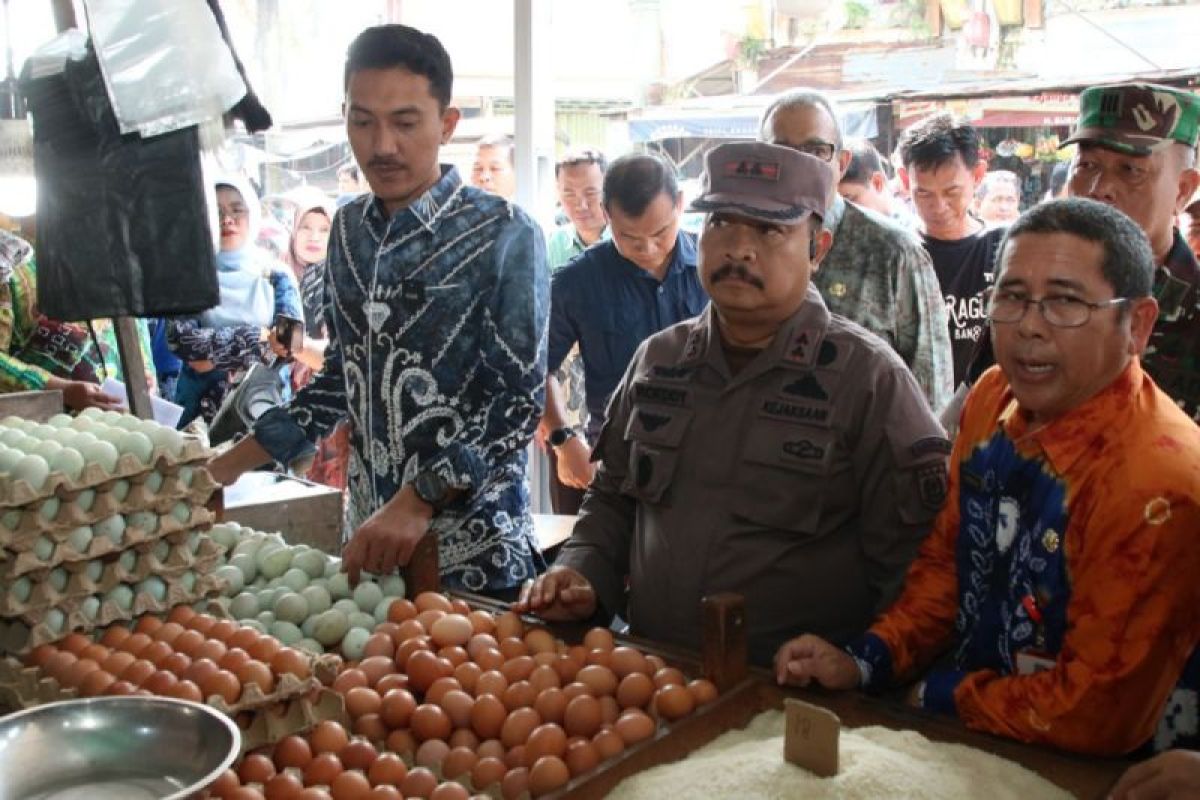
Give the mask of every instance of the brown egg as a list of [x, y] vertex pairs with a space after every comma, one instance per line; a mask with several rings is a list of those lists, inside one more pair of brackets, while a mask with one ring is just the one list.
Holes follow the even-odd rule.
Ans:
[[163, 663], [166, 659], [174, 654], [171, 645], [161, 641], [152, 641], [141, 653], [139, 657], [148, 660], [159, 668], [163, 668]]
[[653, 673], [654, 682], [659, 689], [669, 685], [686, 686], [686, 678], [680, 670], [674, 667], [664, 667]]
[[449, 738], [448, 743], [452, 749], [458, 747], [467, 747], [475, 751], [478, 747], [480, 743], [480, 739], [469, 726], [466, 727], [456, 728]]
[[152, 632], [146, 631], [153, 639], [171, 644], [184, 632], [185, 627], [177, 622], [169, 621], [160, 626]]
[[476, 681], [475, 692], [476, 697], [480, 697], [486, 694], [491, 694], [498, 698], [502, 698], [506, 689], [508, 688], [509, 682], [501, 672], [494, 670], [490, 670], [482, 673]]
[[367, 771], [374, 762], [378, 755], [378, 751], [369, 741], [356, 737], [348, 742], [338, 754], [346, 770], [357, 769]]
[[532, 658], [527, 655], [521, 655], [510, 658], [500, 669], [501, 672], [510, 684], [520, 681], [526, 680], [532, 673], [536, 665]]
[[535, 763], [540, 757], [548, 755], [560, 757], [565, 755], [567, 748], [567, 735], [559, 725], [552, 723], [545, 723], [534, 729], [525, 744], [526, 748], [526, 758], [531, 763]]
[[504, 692], [502, 700], [509, 711], [524, 707], [532, 707], [537, 696], [537, 692], [528, 681], [521, 680], [511, 684]]
[[538, 627], [531, 629], [524, 635], [524, 641], [528, 650], [532, 654], [546, 652], [553, 653], [557, 652], [557, 642], [554, 636], [547, 629]]
[[310, 658], [299, 651], [289, 647], [282, 647], [271, 660], [271, 668], [278, 675], [291, 674], [303, 680], [309, 678], [311, 674]]
[[175, 698], [199, 703], [204, 701], [203, 695], [197, 684], [188, 680], [180, 680], [167, 691], [167, 696]]
[[475, 701], [472, 697], [462, 690], [455, 689], [445, 693], [438, 702], [450, 719], [454, 727], [461, 728], [470, 725], [470, 717]]
[[477, 791], [483, 791], [493, 784], [501, 782], [508, 771], [507, 767], [501, 759], [493, 757], [481, 757], [474, 766], [471, 773], [472, 784]]
[[80, 694], [85, 697], [95, 697], [104, 694], [116, 680], [115, 676], [101, 668], [97, 668], [85, 676], [79, 686]]
[[567, 733], [573, 736], [581, 736], [590, 737], [598, 731], [602, 722], [602, 710], [599, 702], [593, 696], [584, 694], [576, 697], [568, 702], [564, 714], [564, 727]]
[[207, 633], [208, 638], [216, 639], [228, 644], [228, 640], [240, 627], [235, 621], [226, 619], [220, 619], [215, 621]]
[[118, 677], [122, 680], [128, 681], [136, 687], [140, 687], [144, 685], [149, 678], [157, 671], [154, 665], [145, 660], [139, 659], [130, 664]]
[[[268, 664], [272, 659], [283, 647], [282, 643], [278, 640], [271, 636], [262, 636], [246, 650], [251, 658]], [[200, 650], [204, 650], [204, 645], [202, 645]]]
[[182, 678], [193, 681], [199, 685], [207, 681], [210, 677], [221, 669], [218, 665], [207, 659], [194, 659], [183, 671], [180, 675]]
[[411, 693], [403, 689], [394, 689], [384, 694], [381, 699], [380, 714], [385, 724], [391, 728], [402, 728], [407, 726], [413, 712], [417, 705], [415, 699]]
[[337, 776], [330, 785], [330, 794], [334, 800], [367, 800], [371, 791], [370, 783], [363, 771], [347, 769]]
[[229, 706], [235, 704], [242, 693], [242, 685], [237, 676], [226, 670], [219, 670], [203, 681], [197, 682], [200, 689], [206, 700], [215, 696], [220, 696]]
[[374, 634], [385, 634], [392, 640], [392, 653], [394, 654], [395, 648], [401, 643], [397, 635], [399, 628], [399, 623], [386, 621], [375, 626]]
[[697, 679], [690, 682], [687, 688], [692, 695], [696, 706], [704, 705], [715, 700], [718, 696], [718, 691], [716, 687], [712, 682], [705, 679]]
[[431, 652], [429, 644], [423, 636], [408, 638], [398, 646], [394, 660], [395, 667], [400, 670], [406, 670], [409, 661], [412, 655], [419, 651], [424, 651]]
[[514, 637], [519, 638], [524, 635], [525, 627], [523, 622], [518, 615], [510, 611], [502, 613], [495, 618], [495, 629], [494, 634], [499, 642], [507, 638]]
[[209, 614], [201, 613], [196, 613], [188, 622], [184, 623], [187, 628], [197, 630], [208, 637], [217, 620]]
[[625, 747], [624, 739], [613, 729], [605, 729], [600, 731], [592, 738], [592, 741], [602, 761], [619, 754]]
[[535, 700], [533, 706], [538, 712], [542, 719], [547, 722], [562, 723], [568, 701], [563, 691], [557, 688], [550, 688], [542, 691]]
[[618, 685], [617, 677], [609, 667], [598, 665], [589, 665], [581, 669], [576, 677], [578, 681], [588, 686], [590, 693], [595, 697], [614, 694]]
[[[398, 789], [393, 786], [381, 784], [372, 788], [371, 792], [368, 796], [368, 800], [404, 800], [403, 796]], [[305, 798], [298, 798], [298, 800], [308, 800]], [[317, 800], [317, 798], [312, 798], [312, 800]]]
[[472, 659], [476, 659], [479, 653], [487, 649], [499, 649], [499, 642], [489, 633], [476, 633], [468, 642], [466, 646], [469, 655]]
[[44, 643], [35, 647], [25, 656], [23, 660], [26, 666], [34, 666], [39, 667], [43, 666], [52, 653], [57, 652], [57, 648], [53, 645], [48, 643]]
[[438, 609], [429, 609], [419, 613], [415, 619], [421, 624], [426, 631], [430, 631], [436, 622], [447, 615], [449, 613]]
[[368, 688], [369, 682], [364, 672], [356, 667], [351, 667], [343, 670], [336, 676], [331, 686], [333, 690], [341, 694], [346, 695], [352, 688]]
[[[124, 651], [129, 652], [138, 657], [141, 657], [141, 653], [154, 641], [147, 635], [143, 633], [133, 633], [122, 641], [120, 646]], [[62, 645], [62, 649], [69, 650], [65, 639]]]
[[653, 696], [656, 688], [651, 677], [641, 672], [631, 672], [621, 679], [616, 692], [616, 700], [622, 708], [645, 708]]
[[503, 654], [497, 648], [487, 648], [482, 650], [474, 657], [475, 663], [477, 663], [483, 671], [498, 671], [502, 667], [506, 660]]
[[208, 788], [210, 794], [214, 797], [223, 798], [231, 791], [240, 787], [240, 780], [233, 769], [225, 769]]
[[368, 770], [367, 777], [373, 786], [386, 785], [398, 786], [402, 783], [408, 771], [406, 764], [397, 754], [389, 752], [382, 752]]
[[369, 686], [377, 688], [378, 683], [382, 678], [395, 672], [393, 656], [390, 652], [388, 655], [371, 656], [363, 659], [360, 663], [358, 669], [366, 676]]
[[610, 660], [610, 665], [613, 671], [620, 679], [634, 673], [650, 674], [650, 665], [645, 656], [639, 651], [630, 647], [621, 646], [613, 649]]
[[425, 701], [432, 703], [439, 703], [446, 693], [452, 691], [461, 690], [461, 686], [455, 678], [451, 677], [443, 677], [437, 679], [427, 690], [425, 694]]
[[[189, 629], [179, 634], [172, 643], [174, 650], [181, 652], [191, 657], [195, 657], [196, 653], [206, 640], [205, 636], [197, 631]], [[252, 629], [250, 633], [255, 633]], [[142, 657], [148, 657], [143, 654]]]
[[675, 720], [687, 715], [694, 709], [695, 701], [690, 691], [684, 686], [676, 684], [667, 684], [656, 692], [653, 701], [653, 710], [661, 718], [668, 720]]
[[491, 739], [499, 736], [508, 714], [507, 710], [500, 699], [492, 694], [484, 694], [477, 697], [470, 714], [470, 722], [473, 729], [482, 739]]
[[127, 628], [119, 624], [115, 624], [108, 627], [100, 638], [100, 643], [112, 648], [117, 648], [133, 633]]
[[93, 672], [100, 669], [100, 665], [93, 660], [77, 658], [61, 669], [59, 682], [68, 687], [78, 688], [86, 677]]
[[535, 664], [535, 667], [546, 666], [553, 666], [557, 661], [561, 654], [558, 652], [542, 652], [530, 654]]
[[507, 751], [501, 742], [497, 739], [493, 738], [482, 742], [476, 747], [476, 751], [480, 758], [495, 758], [503, 761]]
[[[78, 661], [78, 657], [73, 653], [63, 650], [56, 650], [49, 655], [42, 667], [43, 672], [61, 684], [65, 682], [66, 672], [71, 665]], [[149, 665], [153, 673], [153, 665]]]
[[82, 649], [78, 654], [79, 659], [90, 659], [98, 663], [102, 663], [111, 653], [111, 649], [101, 644], [92, 643]]
[[585, 656], [585, 665], [598, 665], [608, 667], [611, 662], [611, 650], [600, 648], [596, 648], [587, 652]]
[[388, 633], [382, 632], [377, 629], [375, 633], [371, 634], [364, 645], [363, 650], [364, 659], [377, 656], [382, 656], [387, 657], [390, 661], [394, 656], [396, 648], [396, 644]]
[[385, 742], [385, 751], [403, 755], [413, 754], [416, 749], [416, 741], [409, 728], [393, 730], [389, 733]]
[[340, 760], [334, 753], [317, 751], [313, 758], [304, 769], [304, 782], [307, 787], [317, 785], [330, 786], [333, 782], [343, 771], [343, 766]]
[[195, 652], [192, 658], [207, 658], [218, 664], [230, 649], [223, 642], [213, 639], [206, 639]]
[[[170, 654], [159, 663], [159, 667], [175, 674], [178, 676], [182, 676], [184, 672], [192, 663], [192, 659], [181, 653], [173, 653]], [[132, 659], [132, 655], [127, 653], [119, 653]]]
[[473, 749], [465, 747], [457, 747], [450, 750], [442, 761], [441, 770], [444, 778], [452, 779], [469, 774], [479, 759]]
[[516, 800], [527, 791], [529, 784], [529, 770], [524, 767], [518, 767], [508, 771], [502, 781], [501, 793], [505, 800]]
[[614, 647], [614, 639], [612, 633], [609, 629], [600, 627], [594, 627], [587, 632], [583, 639], [583, 645], [588, 651], [596, 649], [612, 650]]
[[139, 618], [134, 627], [135, 632], [151, 635], [160, 627], [164, 624], [162, 620], [156, 617], [150, 615], [146, 615]]
[[453, 665], [429, 651], [419, 650], [410, 657], [405, 669], [410, 681], [410, 685], [418, 692], [426, 692], [438, 678], [449, 677], [453, 672]]
[[[241, 668], [250, 658], [247, 652], [239, 648], [227, 649], [216, 661], [220, 668], [226, 669], [236, 674], [237, 670]], [[206, 648], [202, 647], [195, 656], [195, 660], [207, 657], [203, 655]], [[215, 642], [215, 640], [209, 640], [206, 645], [214, 642], [219, 645], [224, 646], [222, 642]], [[279, 675], [278, 671], [273, 669]]]
[[177, 605], [171, 609], [166, 618], [168, 623], [178, 623], [186, 627], [189, 622], [196, 616], [197, 612], [186, 605]]
[[474, 693], [478, 677], [482, 674], [483, 670], [475, 663], [469, 661], [458, 665], [455, 669], [453, 676], [459, 683], [463, 690], [469, 693]]
[[309, 742], [303, 737], [296, 735], [289, 735], [280, 740], [275, 746], [274, 753], [274, 762], [277, 769], [282, 770], [289, 767], [304, 769], [313, 758], [313, 753]]
[[440, 610], [446, 613], [450, 613], [454, 610], [451, 602], [445, 595], [435, 592], [428, 591], [418, 594], [414, 599], [414, 604], [418, 613], [433, 609]]
[[599, 699], [601, 710], [602, 720], [602, 724], [613, 724], [620, 715], [622, 708], [613, 696], [609, 695], [605, 695]]
[[474, 628], [469, 619], [465, 616], [457, 614], [446, 614], [433, 622], [429, 629], [430, 634], [437, 647], [460, 646], [466, 645], [474, 634]]
[[410, 723], [414, 736], [420, 741], [425, 741], [431, 739], [444, 739], [450, 735], [452, 728], [451, 720], [444, 710], [439, 706], [429, 703], [418, 706], [413, 712]]
[[573, 778], [591, 771], [600, 763], [600, 755], [595, 745], [587, 740], [577, 740], [568, 745], [564, 760]]
[[270, 695], [275, 689], [276, 682], [275, 677], [267, 664], [257, 660], [248, 660], [235, 674], [244, 687], [249, 684], [255, 684], [264, 695]]
[[560, 757], [551, 755], [542, 757], [536, 760], [529, 772], [529, 791], [535, 797], [547, 794], [554, 791], [567, 783], [570, 779], [570, 772], [566, 764]]
[[382, 706], [382, 699], [373, 689], [362, 686], [357, 686], [350, 689], [345, 695], [345, 702], [347, 711], [353, 719], [369, 714], [379, 713]]
[[455, 645], [441, 647], [437, 652], [438, 656], [448, 661], [455, 667], [467, 662], [469, 657], [466, 651], [463, 647]]
[[[325, 720], [317, 723], [309, 737], [314, 755], [329, 753], [338, 754], [349, 741], [349, 737], [342, 725], [332, 720]], [[321, 783], [328, 783], [328, 780]]]
[[101, 668], [115, 676], [120, 676], [136, 659], [132, 654], [118, 650], [112, 653], [100, 663]]
[[440, 784], [430, 796], [430, 800], [469, 800], [469, 794], [466, 788], [456, 782], [448, 781]]
[[388, 692], [394, 689], [407, 689], [408, 685], [408, 676], [402, 673], [392, 673], [381, 678], [374, 688], [383, 696]]
[[238, 627], [224, 640], [227, 645], [231, 647], [240, 647], [248, 652], [258, 641], [261, 636], [256, 629], [248, 627]]
[[491, 613], [485, 610], [472, 610], [467, 615], [472, 623], [474, 631], [478, 634], [490, 634], [495, 628], [495, 620]]
[[520, 708], [511, 712], [503, 723], [500, 734], [500, 740], [506, 747], [511, 748], [525, 744], [534, 729], [542, 724], [542, 720], [535, 710], [531, 708]]
[[412, 619], [416, 616], [417, 610], [414, 604], [410, 601], [406, 599], [399, 599], [392, 602], [388, 608], [388, 621], [399, 624]]
[[123, 696], [132, 694], [138, 689], [131, 683], [124, 680], [117, 680], [106, 690], [105, 694], [111, 696]]
[[592, 696], [591, 688], [586, 684], [576, 681], [565, 685], [562, 691], [568, 702], [578, 696], [585, 695]]
[[655, 654], [647, 654], [646, 656], [647, 660], [650, 664], [652, 670], [652, 674], [667, 666], [662, 657]]
[[406, 798], [428, 798], [437, 787], [438, 779], [432, 771], [423, 767], [416, 767], [409, 770], [400, 786], [400, 790]]
[[414, 615], [414, 617], [399, 624], [397, 631], [401, 645], [411, 640], [425, 637], [429, 633], [424, 625]]
[[365, 738], [374, 743], [384, 743], [389, 731], [388, 726], [384, 723], [380, 714], [374, 713], [363, 715], [354, 720], [352, 727], [355, 735]]
[[557, 670], [553, 666], [543, 665], [535, 668], [529, 676], [528, 681], [539, 696], [545, 689], [553, 688], [559, 688], [561, 685], [561, 679]]
[[278, 773], [264, 784], [263, 793], [265, 800], [296, 800], [304, 790], [302, 780], [294, 775], [286, 773]]
[[500, 650], [503, 656], [508, 660], [514, 659], [518, 657], [528, 655], [528, 649], [522, 639], [515, 637], [508, 637], [500, 640]]
[[450, 749], [447, 743], [441, 739], [431, 739], [421, 743], [416, 752], [414, 760], [416, 765], [430, 768], [436, 772], [440, 771], [442, 762], [448, 754]]
[[654, 721], [643, 712], [635, 709], [630, 709], [623, 713], [614, 725], [614, 729], [624, 742], [627, 747], [654, 736], [656, 727]]
[[250, 783], [265, 783], [276, 774], [276, 768], [272, 761], [266, 756], [261, 754], [249, 754], [244, 757], [238, 769], [238, 777], [243, 784]]

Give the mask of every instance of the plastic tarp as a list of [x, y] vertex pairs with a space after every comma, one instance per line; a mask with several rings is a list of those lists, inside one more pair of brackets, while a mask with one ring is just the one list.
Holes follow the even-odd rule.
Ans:
[[[760, 111], [738, 110], [727, 113], [680, 115], [666, 113], [628, 121], [629, 138], [635, 142], [659, 141], [670, 138], [755, 139], [759, 132]], [[874, 107], [857, 110], [843, 110], [841, 121], [843, 136], [847, 138], [875, 138], [879, 133]], [[656, 109], [661, 112], [666, 109]]]

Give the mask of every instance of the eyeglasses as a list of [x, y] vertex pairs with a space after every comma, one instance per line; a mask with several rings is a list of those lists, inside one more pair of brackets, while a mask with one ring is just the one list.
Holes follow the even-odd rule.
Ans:
[[1084, 326], [1090, 319], [1093, 311], [1121, 305], [1128, 302], [1130, 298], [1115, 298], [1105, 301], [1094, 303], [1065, 295], [1051, 295], [1037, 299], [1031, 299], [1011, 291], [996, 291], [991, 296], [988, 307], [988, 317], [993, 323], [1006, 324], [1020, 322], [1025, 316], [1030, 305], [1037, 306], [1044, 320], [1051, 325], [1062, 328], [1074, 328]]
[[236, 207], [234, 208], [222, 208], [218, 210], [218, 220], [231, 219], [238, 221], [248, 218], [249, 214], [249, 210], [244, 207]]
[[828, 142], [821, 140], [810, 140], [796, 145], [794, 149], [800, 152], [808, 154], [827, 162], [831, 162], [837, 150], [837, 146], [833, 143]]

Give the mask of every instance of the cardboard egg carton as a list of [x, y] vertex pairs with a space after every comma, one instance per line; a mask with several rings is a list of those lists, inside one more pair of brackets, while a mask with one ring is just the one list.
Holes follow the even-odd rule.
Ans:
[[[179, 532], [210, 527], [214, 518], [213, 513], [204, 508], [192, 506], [189, 520], [181, 522], [172, 515], [159, 516], [156, 530], [148, 531], [127, 522], [123, 541], [119, 544], [104, 536], [95, 536], [82, 552], [71, 545], [67, 538], [73, 528], [55, 529], [46, 532], [28, 530], [14, 537], [13, 545], [0, 560], [0, 579], [12, 579], [24, 574], [75, 562], [85, 562], [149, 542], [153, 542]], [[54, 542], [54, 551], [48, 560], [41, 559], [35, 551], [35, 544], [42, 535]]]
[[304, 734], [321, 722], [327, 720], [337, 721], [349, 730], [350, 724], [343, 698], [339, 693], [327, 688], [321, 688], [310, 694], [304, 695], [289, 702], [261, 708], [254, 713], [247, 727], [242, 727], [241, 754], [276, 743], [287, 736]]
[[191, 532], [184, 529], [165, 538], [170, 546], [166, 558], [160, 558], [155, 552], [158, 541], [145, 542], [130, 549], [138, 554], [133, 570], [126, 569], [114, 554], [95, 560], [103, 562], [103, 572], [98, 580], [94, 580], [87, 574], [90, 561], [72, 562], [64, 566], [70, 575], [66, 586], [60, 593], [49, 581], [50, 570], [46, 569], [26, 574], [33, 586], [27, 601], [20, 602], [10, 592], [0, 596], [0, 616], [29, 616], [63, 604], [68, 600], [106, 593], [121, 583], [134, 584], [151, 575], [158, 575], [163, 578], [180, 576], [189, 569], [201, 574], [211, 573], [223, 558], [223, 548], [211, 538], [200, 536], [195, 554], [188, 548], [188, 539]]
[[14, 480], [8, 475], [0, 484], [0, 509], [24, 506], [43, 500], [61, 491], [68, 492], [98, 487], [115, 480], [128, 479], [144, 475], [156, 469], [160, 471], [176, 470], [183, 465], [200, 465], [208, 462], [211, 452], [208, 447], [196, 437], [185, 436], [179, 454], [172, 454], [167, 448], [159, 447], [154, 449], [148, 462], [143, 462], [131, 453], [121, 453], [111, 474], [96, 463], [86, 463], [78, 480], [73, 480], [61, 472], [51, 472], [40, 489], [23, 480]]
[[29, 628], [28, 635], [22, 643], [11, 641], [8, 650], [19, 654], [39, 645], [56, 641], [73, 632], [87, 632], [117, 622], [129, 621], [147, 613], [162, 614], [179, 604], [191, 604], [217, 594], [223, 585], [222, 581], [213, 574], [202, 574], [197, 576], [196, 583], [190, 592], [181, 585], [179, 576], [163, 578], [167, 588], [162, 601], [147, 592], [136, 592], [129, 609], [124, 609], [114, 601], [100, 598], [101, 602], [95, 618], [90, 618], [81, 610], [81, 604], [87, 598], [70, 598], [60, 610], [65, 613], [65, 620], [61, 630], [54, 630], [46, 622], [46, 610], [16, 616], [15, 619]]

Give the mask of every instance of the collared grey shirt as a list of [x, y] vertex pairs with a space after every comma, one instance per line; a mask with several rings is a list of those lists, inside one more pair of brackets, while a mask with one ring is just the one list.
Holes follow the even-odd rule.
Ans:
[[954, 370], [947, 314], [939, 282], [928, 254], [914, 233], [877, 213], [848, 202], [839, 196], [827, 213], [823, 226], [833, 234], [833, 243], [812, 279], [831, 311], [857, 323], [886, 340], [910, 369], [935, 413], [949, 403], [954, 391]]
[[696, 649], [701, 645], [701, 597], [730, 590], [745, 595], [752, 660], [767, 664], [784, 640], [807, 631], [841, 643], [858, 634], [898, 594], [905, 572], [945, 498], [948, 443], [908, 369], [882, 340], [841, 317], [831, 315], [812, 286], [802, 306], [782, 327], [771, 344], [735, 376], [729, 372], [713, 309], [654, 335], [640, 347], [612, 400], [594, 457], [603, 461], [582, 506], [580, 519], [556, 562], [577, 569], [593, 583], [604, 613], [624, 611], [625, 578], [629, 576], [628, 617], [635, 634]]

